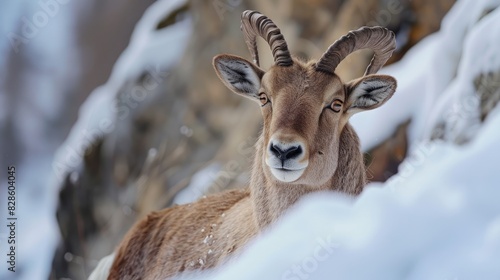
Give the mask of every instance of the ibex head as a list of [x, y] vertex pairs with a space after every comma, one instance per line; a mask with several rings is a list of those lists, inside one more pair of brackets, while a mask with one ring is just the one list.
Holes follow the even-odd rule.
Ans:
[[[318, 61], [303, 62], [291, 56], [284, 38], [277, 26], [267, 17], [255, 11], [245, 11], [242, 16], [242, 30], [254, 62], [237, 56], [224, 54], [215, 57], [213, 63], [218, 76], [227, 87], [234, 92], [249, 98], [260, 104], [264, 120], [263, 135], [263, 153], [257, 155], [262, 162], [265, 176], [272, 180], [296, 184], [317, 185], [325, 183], [337, 169], [341, 134], [352, 115], [359, 112], [376, 108], [385, 103], [393, 94], [396, 88], [396, 81], [392, 76], [374, 75], [387, 61], [395, 48], [395, 37], [393, 32], [381, 27], [366, 27], [350, 32], [332, 44]], [[373, 49], [374, 56], [363, 77], [344, 83], [334, 72], [339, 63], [352, 52], [365, 48]], [[270, 45], [275, 63], [267, 72], [260, 68], [256, 43], [256, 36], [262, 37]]]

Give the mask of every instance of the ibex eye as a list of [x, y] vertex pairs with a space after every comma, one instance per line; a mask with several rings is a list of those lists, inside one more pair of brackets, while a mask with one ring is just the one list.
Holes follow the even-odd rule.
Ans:
[[338, 99], [334, 100], [331, 104], [331, 106], [330, 106], [333, 111], [338, 113], [339, 112], [341, 111], [343, 103], [341, 100]]
[[259, 93], [259, 99], [263, 107], [265, 105], [269, 102], [267, 95], [265, 93], [261, 93], [260, 95]]

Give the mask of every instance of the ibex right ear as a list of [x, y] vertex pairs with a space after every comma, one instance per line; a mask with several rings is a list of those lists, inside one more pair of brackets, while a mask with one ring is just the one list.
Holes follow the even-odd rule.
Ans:
[[265, 72], [246, 59], [236, 56], [224, 54], [214, 57], [213, 61], [213, 65], [219, 78], [229, 89], [236, 93], [258, 101], [261, 79]]

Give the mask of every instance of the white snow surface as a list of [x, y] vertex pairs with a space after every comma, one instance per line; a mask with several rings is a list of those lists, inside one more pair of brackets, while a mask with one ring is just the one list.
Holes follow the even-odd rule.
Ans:
[[[313, 194], [303, 199], [290, 209], [282, 220], [251, 242], [241, 254], [216, 271], [194, 275], [181, 275], [179, 279], [275, 279], [292, 280], [315, 279], [409, 279], [414, 280], [427, 279], [500, 279], [500, 180], [499, 174], [500, 144], [500, 107], [495, 108], [483, 123], [479, 123], [477, 97], [472, 83], [477, 74], [500, 70], [500, 9], [491, 10], [499, 5], [500, 1], [457, 1], [443, 22], [441, 31], [428, 37], [410, 51], [401, 62], [385, 68], [382, 72], [395, 76], [400, 84], [392, 100], [380, 108], [355, 117], [353, 122], [361, 138], [364, 150], [369, 149], [388, 137], [400, 123], [411, 118], [412, 122], [408, 136], [411, 144], [409, 155], [399, 167], [399, 172], [385, 183], [370, 183], [360, 196], [353, 201], [338, 194], [330, 193]], [[430, 132], [439, 121], [447, 124], [444, 140], [429, 141]], [[469, 140], [463, 145], [456, 145], [457, 136]], [[449, 110], [459, 107], [458, 117], [449, 114]]]
[[[492, 19], [494, 12], [484, 17], [484, 14], [500, 5], [500, 0], [484, 0], [476, 1], [466, 0], [457, 2], [443, 20], [440, 31], [424, 39], [410, 50], [401, 61], [383, 68], [379, 73], [394, 76], [398, 82], [398, 88], [393, 97], [383, 106], [378, 109], [358, 114], [351, 119], [351, 123], [358, 133], [361, 141], [362, 150], [367, 151], [383, 141], [396, 131], [397, 126], [410, 119], [412, 120], [408, 134], [411, 146], [426, 138], [431, 127], [428, 123], [435, 117], [428, 114], [435, 112], [441, 115], [438, 105], [448, 97], [443, 92], [451, 90], [453, 95], [457, 92], [451, 88], [454, 83], [464, 83], [469, 81], [461, 81], [457, 76], [457, 71], [461, 71], [464, 76], [477, 73], [469, 68], [486, 70], [485, 66], [495, 70], [499, 68], [498, 58], [492, 60], [488, 57], [498, 57], [499, 53], [495, 47], [499, 43], [498, 31], [499, 27], [498, 20]], [[480, 56], [485, 63], [473, 63], [462, 60], [467, 58], [467, 51], [472, 55], [471, 59], [476, 60]], [[472, 41], [475, 32], [478, 41]], [[473, 80], [473, 76], [467, 76], [467, 80]], [[462, 103], [455, 106], [463, 107]], [[484, 26], [488, 22], [489, 28]], [[487, 50], [489, 55], [484, 55]], [[482, 24], [477, 23], [482, 20]]]
[[93, 144], [95, 139], [108, 133], [114, 129], [117, 110], [116, 103], [116, 96], [125, 83], [139, 77], [144, 71], [152, 71], [160, 73], [176, 65], [181, 58], [191, 33], [191, 18], [187, 17], [175, 24], [156, 31], [157, 24], [167, 15], [185, 3], [185, 0], [164, 0], [156, 2], [149, 7], [135, 28], [129, 45], [119, 58], [115, 65], [107, 83], [95, 89], [80, 108], [78, 119], [66, 140], [57, 151], [53, 166], [56, 185], [68, 173], [75, 169], [80, 165], [84, 151]]
[[468, 140], [472, 138], [480, 127], [480, 120], [478, 108], [479, 104], [479, 98], [475, 93], [475, 89], [473, 84], [474, 78], [483, 73], [495, 72], [500, 70], [500, 53], [498, 49], [498, 44], [500, 41], [500, 9], [496, 9], [487, 15], [472, 28], [465, 39], [463, 45], [463, 54], [460, 62], [458, 66], [457, 75], [443, 92], [442, 97], [438, 99], [434, 109], [428, 118], [425, 126], [424, 137], [430, 137], [431, 133], [431, 129], [439, 123], [446, 123], [446, 129], [445, 134], [446, 140], [463, 142], [459, 140]]

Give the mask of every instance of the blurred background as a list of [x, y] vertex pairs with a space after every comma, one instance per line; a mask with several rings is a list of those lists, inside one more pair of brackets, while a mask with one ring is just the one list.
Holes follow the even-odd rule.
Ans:
[[[111, 253], [131, 225], [150, 211], [194, 200], [204, 195], [228, 189], [246, 186], [253, 154], [253, 145], [261, 126], [260, 109], [251, 102], [230, 93], [217, 78], [211, 64], [212, 57], [223, 52], [249, 57], [240, 29], [240, 14], [247, 9], [255, 9], [270, 17], [281, 29], [293, 54], [301, 57], [318, 59], [331, 43], [349, 31], [365, 25], [387, 27], [397, 34], [397, 48], [384, 73], [394, 75], [400, 84], [397, 94], [403, 100], [379, 114], [352, 121], [356, 129], [366, 127], [360, 134], [370, 181], [384, 182], [398, 172], [398, 167], [418, 140], [440, 139], [458, 145], [467, 144], [500, 99], [499, 65], [467, 73], [470, 89], [464, 98], [443, 94], [467, 62], [465, 43], [471, 30], [497, 8], [499, 1], [460, 1], [461, 6], [450, 0], [278, 0], [266, 1], [228, 0], [190, 1], [186, 0], [130, 1], [102, 0], [22, 0], [2, 2], [0, 10], [0, 80], [1, 218], [5, 221], [6, 166], [15, 165], [17, 169], [18, 262], [16, 274], [8, 272], [1, 261], [0, 279], [86, 279], [101, 258]], [[370, 51], [361, 51], [351, 56], [342, 63], [337, 73], [346, 81], [361, 76], [371, 57]], [[272, 60], [268, 46], [260, 42], [263, 68], [271, 66]], [[0, 248], [3, 260], [7, 232], [0, 228]], [[458, 113], [450, 104], [461, 106]], [[407, 57], [418, 52], [425, 55]], [[438, 102], [443, 97], [450, 103]]]

